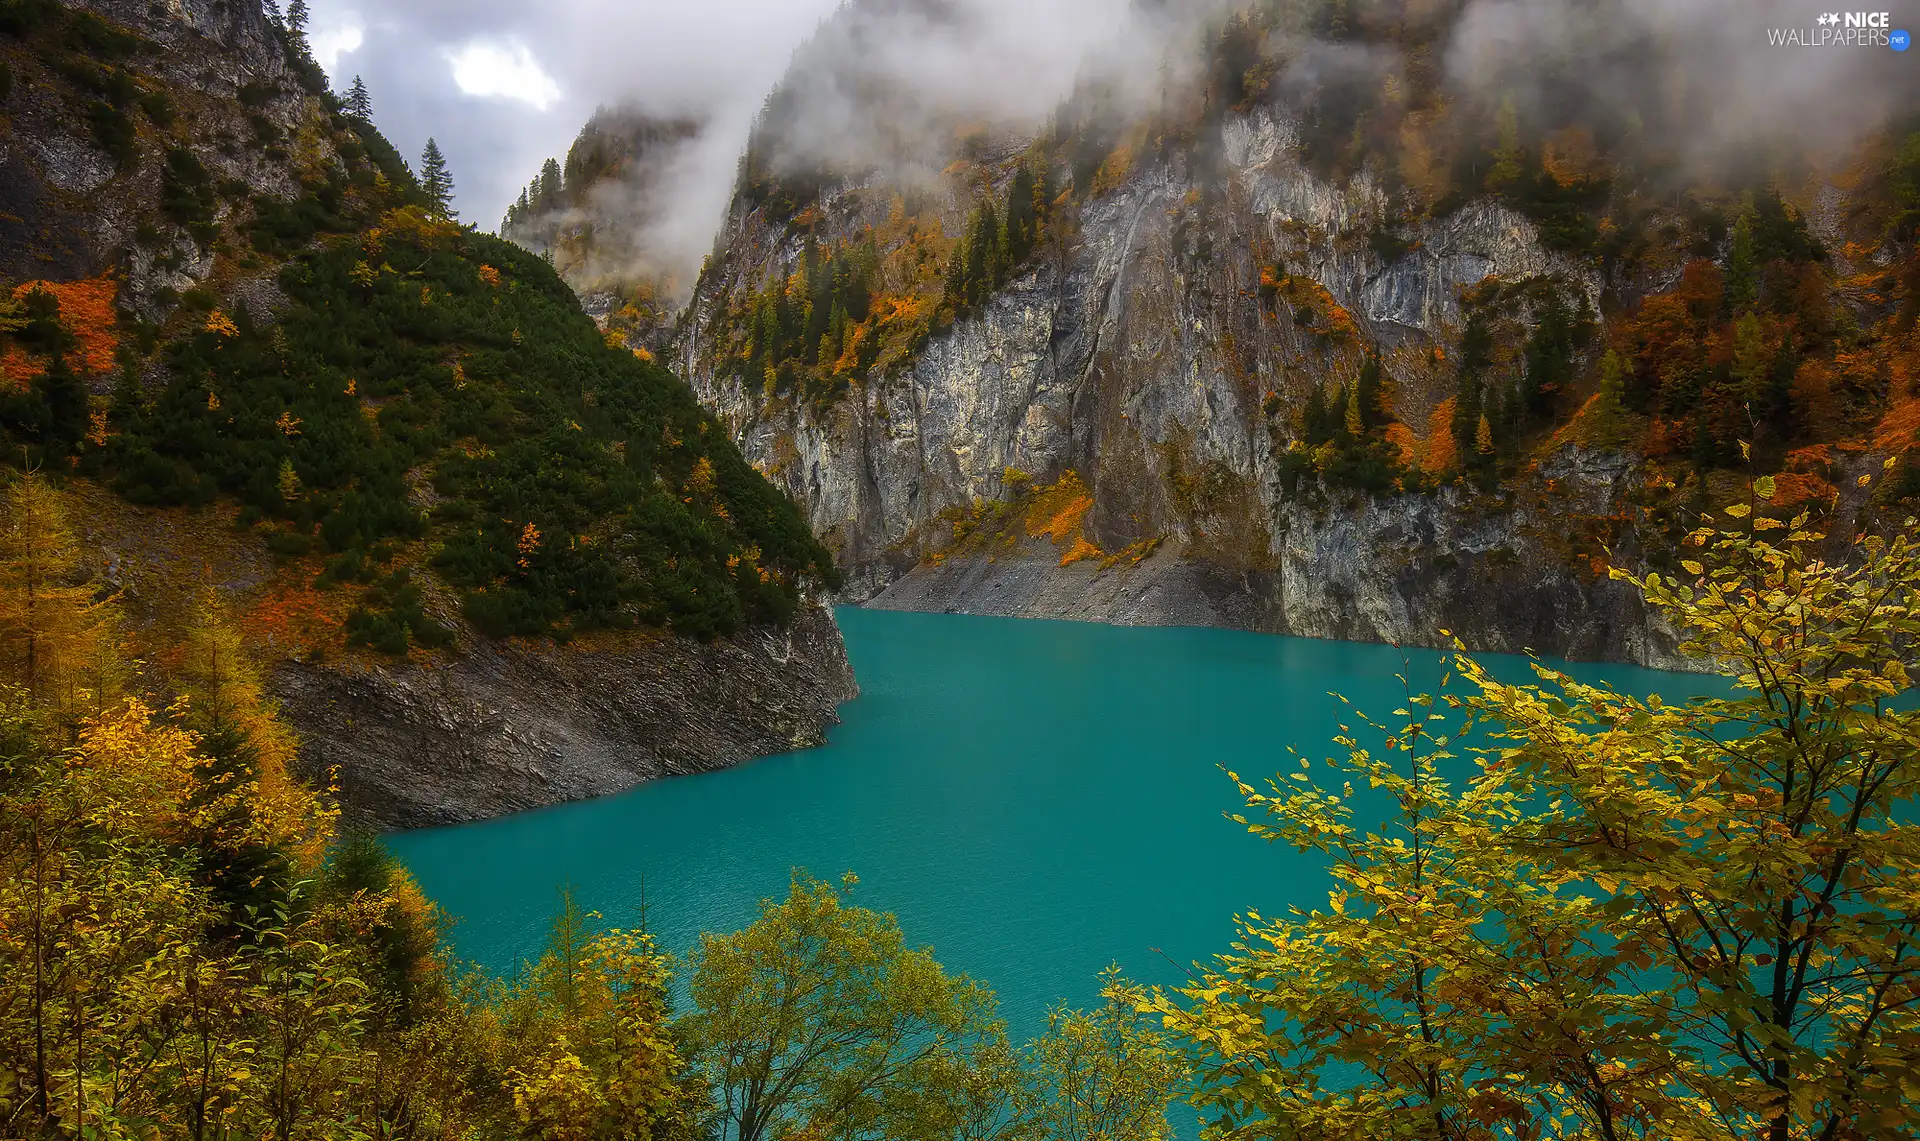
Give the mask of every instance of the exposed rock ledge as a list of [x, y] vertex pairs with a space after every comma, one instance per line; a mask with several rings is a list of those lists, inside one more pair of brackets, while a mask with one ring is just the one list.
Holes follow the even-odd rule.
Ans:
[[311, 779], [333, 771], [348, 819], [385, 830], [463, 822], [625, 790], [650, 779], [719, 769], [754, 757], [820, 745], [839, 704], [856, 696], [856, 684], [830, 610], [810, 603], [785, 631], [757, 630], [707, 644], [663, 636], [619, 652], [483, 643], [447, 666], [407, 664], [350, 671], [288, 660], [276, 668], [272, 686], [303, 740], [302, 764]]

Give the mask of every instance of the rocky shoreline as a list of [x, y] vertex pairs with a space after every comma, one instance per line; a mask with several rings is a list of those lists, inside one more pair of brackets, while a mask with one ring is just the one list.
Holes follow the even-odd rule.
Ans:
[[282, 661], [271, 679], [283, 713], [301, 734], [303, 776], [334, 782], [350, 822], [383, 830], [454, 824], [623, 791], [651, 779], [716, 770], [757, 757], [820, 745], [839, 705], [858, 693], [832, 613], [825, 605], [809, 603], [785, 630], [757, 629], [706, 644], [664, 635], [616, 651], [482, 642], [451, 661], [356, 667]]

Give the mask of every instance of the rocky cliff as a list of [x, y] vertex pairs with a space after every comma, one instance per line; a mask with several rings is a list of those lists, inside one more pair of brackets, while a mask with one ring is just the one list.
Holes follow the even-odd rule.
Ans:
[[[1568, 557], [1562, 539], [1568, 511], [1601, 518], [1616, 510], [1633, 466], [1625, 457], [1570, 449], [1538, 473], [1559, 495], [1531, 504], [1522, 490], [1490, 495], [1455, 487], [1382, 499], [1342, 493], [1311, 501], [1284, 492], [1277, 464], [1288, 443], [1269, 409], [1275, 395], [1291, 410], [1331, 373], [1354, 368], [1352, 348], [1329, 344], [1324, 331], [1260, 308], [1261, 253], [1319, 284], [1385, 351], [1402, 381], [1395, 408], [1402, 422], [1424, 426], [1453, 385], [1432, 351], [1458, 339], [1461, 289], [1488, 280], [1558, 276], [1596, 303], [1602, 285], [1595, 270], [1543, 249], [1529, 220], [1484, 199], [1407, 234], [1411, 252], [1387, 260], [1365, 241], [1387, 207], [1367, 178], [1336, 188], [1304, 169], [1287, 121], [1263, 112], [1230, 118], [1219, 129], [1224, 168], [1213, 183], [1187, 163], [1143, 164], [1079, 211], [1072, 241], [1005, 285], [976, 313], [930, 339], [911, 365], [829, 409], [770, 405], [762, 392], [717, 371], [703, 334], [729, 288], [797, 265], [805, 238], [739, 209], [724, 238], [729, 257], [696, 293], [678, 362], [756, 460], [798, 500], [850, 569], [855, 593], [878, 606], [1146, 623], [1221, 624], [1299, 635], [1438, 645], [1448, 629], [1480, 648], [1667, 663], [1670, 642], [1649, 626], [1634, 597]], [[1082, 559], [1063, 566], [1051, 542], [927, 563], [952, 518], [1005, 495], [1008, 468], [1050, 478], [1077, 471], [1091, 492], [1087, 537], [1107, 551], [1158, 538], [1158, 551], [1135, 565]], [[852, 233], [871, 223], [872, 187], [845, 186], [822, 204], [830, 225]]]
[[[1849, 503], [1855, 478], [1907, 444], [1876, 424], [1903, 423], [1905, 342], [1894, 270], [1911, 251], [1887, 228], [1869, 158], [1756, 196], [1669, 189], [1598, 156], [1581, 120], [1543, 120], [1527, 141], [1509, 100], [1491, 125], [1445, 121], [1474, 113], [1470, 99], [1433, 88], [1416, 114], [1397, 76], [1334, 119], [1337, 89], [1273, 83], [1347, 45], [1317, 46], [1258, 6], [1218, 41], [1235, 62], [1188, 110], [1091, 127], [1067, 105], [1039, 135], [959, 133], [941, 178], [893, 179], [872, 163], [783, 175], [758, 135], [724, 231], [677, 332], [674, 362], [762, 470], [799, 501], [849, 573], [848, 595], [875, 606], [1142, 623], [1218, 624], [1309, 636], [1444, 645], [1678, 666], [1672, 641], [1608, 567], [1672, 566], [1681, 517], [1745, 491], [1738, 441], [1758, 441], [1760, 464], [1797, 471], [1796, 494], [1826, 510]], [[1690, 313], [1687, 360], [1643, 308]], [[1860, 363], [1846, 393], [1826, 380], [1858, 348]], [[1381, 22], [1382, 57], [1410, 27]], [[1445, 33], [1407, 51], [1439, 53]]]
[[[623, 789], [641, 781], [816, 744], [855, 686], [831, 615], [812, 593], [824, 560], [797, 517], [709, 428], [678, 380], [603, 344], [567, 290], [538, 262], [435, 218], [407, 168], [370, 123], [345, 115], [295, 30], [266, 18], [258, 1], [10, 0], [0, 7], [0, 308], [5, 308], [0, 424], [12, 452], [47, 470], [72, 471], [90, 506], [83, 537], [100, 584], [123, 601], [152, 666], [144, 682], [166, 700], [170, 656], [207, 585], [263, 666], [303, 744], [306, 775], [337, 781], [349, 816], [385, 828], [452, 822]], [[354, 275], [331, 280], [330, 256]]]

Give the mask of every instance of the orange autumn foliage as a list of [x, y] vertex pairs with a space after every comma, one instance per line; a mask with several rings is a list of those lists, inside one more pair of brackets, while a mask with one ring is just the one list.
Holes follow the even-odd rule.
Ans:
[[1396, 420], [1388, 424], [1384, 430], [1384, 438], [1397, 449], [1401, 464], [1407, 467], [1416, 466], [1418, 461], [1419, 443], [1411, 428], [1404, 423]]
[[250, 645], [260, 646], [277, 655], [292, 656], [335, 644], [352, 603], [351, 595], [343, 591], [321, 591], [313, 589], [307, 575], [276, 577], [271, 588], [254, 602], [241, 616], [239, 621]]
[[1054, 485], [1036, 491], [1027, 511], [1026, 528], [1030, 537], [1046, 536], [1058, 545], [1078, 536], [1086, 515], [1094, 505], [1091, 496], [1075, 472], [1067, 470]]
[[1802, 503], [1831, 504], [1838, 493], [1837, 488], [1819, 475], [1813, 473], [1788, 471], [1775, 476], [1775, 493], [1771, 503], [1776, 508], [1791, 507]]
[[1076, 539], [1072, 546], [1060, 558], [1059, 565], [1064, 567], [1083, 560], [1104, 558], [1105, 552], [1083, 536]]
[[1435, 407], [1429, 417], [1427, 444], [1421, 467], [1428, 472], [1438, 473], [1450, 470], [1457, 465], [1457, 449], [1451, 426], [1455, 408], [1455, 397], [1448, 397]]
[[[115, 369], [118, 344], [116, 302], [119, 284], [112, 275], [64, 283], [29, 281], [14, 288], [13, 297], [17, 300], [40, 288], [58, 300], [60, 319], [76, 341], [66, 358], [79, 374], [103, 375]], [[47, 360], [14, 344], [9, 344], [0, 359], [0, 372], [16, 388], [46, 373]]]

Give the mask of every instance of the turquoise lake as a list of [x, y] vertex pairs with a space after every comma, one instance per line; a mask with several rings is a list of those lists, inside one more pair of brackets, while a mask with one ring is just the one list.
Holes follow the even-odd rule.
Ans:
[[[1144, 982], [1177, 982], [1182, 966], [1227, 948], [1236, 913], [1324, 903], [1327, 879], [1314, 861], [1254, 839], [1222, 815], [1239, 807], [1222, 765], [1249, 777], [1281, 771], [1289, 744], [1319, 761], [1339, 723], [1334, 690], [1382, 718], [1402, 702], [1399, 672], [1430, 689], [1442, 670], [1437, 653], [1207, 629], [1132, 627], [844, 609], [837, 613], [862, 690], [823, 747], [701, 776], [652, 783], [620, 795], [478, 824], [395, 835], [389, 841], [430, 896], [459, 921], [453, 937], [460, 954], [501, 972], [540, 951], [561, 883], [613, 926], [635, 926], [644, 890], [648, 924], [667, 949], [684, 955], [701, 930], [733, 930], [753, 919], [759, 899], [783, 894], [793, 867], [830, 879], [849, 869], [860, 877], [854, 901], [896, 913], [911, 943], [932, 946], [941, 962], [994, 986], [1016, 1041], [1039, 1032], [1049, 1004], [1093, 1000], [1096, 973], [1113, 961]], [[1572, 673], [1628, 691], [1701, 693], [1706, 679], [1619, 666], [1577, 666]], [[1486, 658], [1507, 679], [1528, 676], [1523, 658]]]

